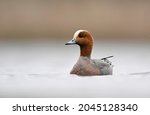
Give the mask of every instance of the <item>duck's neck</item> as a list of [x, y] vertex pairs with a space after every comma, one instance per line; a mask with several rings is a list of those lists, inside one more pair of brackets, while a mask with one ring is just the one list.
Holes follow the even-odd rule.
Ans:
[[80, 46], [80, 56], [91, 58], [91, 54], [93, 45], [91, 44], [87, 44], [89, 45], [84, 45]]

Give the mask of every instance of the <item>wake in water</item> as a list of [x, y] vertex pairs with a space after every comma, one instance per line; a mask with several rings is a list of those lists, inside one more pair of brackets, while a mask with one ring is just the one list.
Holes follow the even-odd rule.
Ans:
[[130, 75], [147, 75], [145, 76], [149, 75], [150, 77], [150, 72], [141, 72], [137, 73], [130, 73]]

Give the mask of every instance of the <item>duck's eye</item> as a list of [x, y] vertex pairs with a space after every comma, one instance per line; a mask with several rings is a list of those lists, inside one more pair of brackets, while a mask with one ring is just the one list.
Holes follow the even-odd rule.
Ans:
[[80, 38], [83, 38], [87, 36], [83, 33], [81, 33], [77, 36]]

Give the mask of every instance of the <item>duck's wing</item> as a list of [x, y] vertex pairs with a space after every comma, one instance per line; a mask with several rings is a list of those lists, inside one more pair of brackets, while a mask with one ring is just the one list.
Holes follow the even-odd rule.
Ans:
[[112, 66], [112, 63], [108, 60], [95, 59], [91, 60], [101, 69], [105, 67], [108, 67]]
[[111, 75], [112, 73], [113, 66], [111, 62], [107, 59], [107, 60], [98, 59], [94, 59], [92, 60], [95, 65], [99, 68], [102, 75]]

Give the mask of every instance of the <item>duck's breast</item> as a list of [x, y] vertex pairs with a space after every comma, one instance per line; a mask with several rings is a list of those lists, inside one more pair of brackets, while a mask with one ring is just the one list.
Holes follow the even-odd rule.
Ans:
[[94, 64], [92, 60], [87, 57], [80, 57], [76, 64], [74, 66], [70, 73], [72, 74], [83, 75], [84, 76], [85, 75], [89, 76], [94, 75], [100, 75], [100, 69]]

